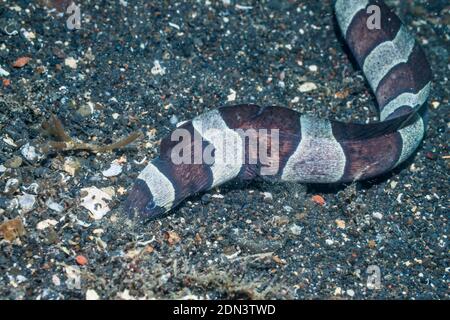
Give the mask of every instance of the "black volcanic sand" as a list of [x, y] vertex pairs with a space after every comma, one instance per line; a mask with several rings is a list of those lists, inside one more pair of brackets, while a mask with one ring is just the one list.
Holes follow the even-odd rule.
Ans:
[[[11, 74], [0, 76], [0, 222], [19, 217], [23, 222], [26, 234], [12, 241], [0, 240], [0, 299], [66, 299], [107, 298], [112, 299], [167, 298], [215, 299], [220, 298], [325, 299], [448, 299], [449, 254], [448, 229], [449, 152], [448, 147], [449, 107], [449, 7], [446, 1], [402, 1], [403, 5], [395, 9], [423, 46], [432, 66], [435, 80], [430, 100], [430, 116], [427, 136], [415, 156], [404, 165], [383, 177], [351, 185], [326, 187], [261, 181], [228, 183], [205, 194], [194, 196], [183, 203], [167, 217], [144, 225], [125, 219], [121, 206], [133, 181], [149, 160], [157, 155], [159, 140], [172, 130], [176, 122], [189, 119], [216, 106], [243, 103], [286, 106], [304, 113], [357, 122], [376, 121], [375, 101], [361, 73], [348, 56], [333, 17], [331, 1], [260, 1], [256, 3], [228, 1], [193, 1], [170, 5], [165, 1], [107, 1], [83, 1], [81, 29], [73, 31], [66, 28], [67, 15], [58, 11], [67, 1], [40, 1], [4, 1], [0, 3], [0, 66]], [[24, 158], [22, 146], [48, 141], [39, 126], [53, 113], [58, 116], [71, 136], [90, 142], [109, 143], [140, 129], [146, 137], [120, 150], [98, 155], [81, 151], [49, 154], [40, 159]], [[101, 219], [95, 221], [80, 204], [84, 194], [80, 189], [94, 186], [113, 194], [110, 211]], [[115, 159], [120, 159], [123, 171], [118, 176], [106, 178], [102, 173]], [[374, 289], [368, 282], [370, 267], [380, 271], [380, 289]], [[12, 68], [13, 61], [24, 55], [32, 58], [23, 68]], [[317, 89], [301, 93], [299, 87], [306, 82], [313, 82]], [[322, 207], [311, 199], [315, 194], [323, 197], [326, 203]], [[85, 256], [87, 263], [79, 266], [75, 260], [78, 255]], [[69, 173], [74, 167], [70, 160], [79, 163], [80, 169]], [[388, 1], [394, 8], [398, 1]], [[156, 70], [157, 60], [163, 70]]]

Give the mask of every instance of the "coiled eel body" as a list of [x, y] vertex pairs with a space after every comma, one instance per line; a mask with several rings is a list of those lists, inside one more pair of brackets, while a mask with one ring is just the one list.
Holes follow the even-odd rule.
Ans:
[[[380, 122], [371, 124], [359, 124], [345, 123], [302, 115], [291, 109], [276, 106], [262, 107], [255, 105], [240, 105], [221, 107], [200, 115], [178, 127], [193, 137], [201, 137], [201, 143], [194, 139], [174, 140], [172, 135], [161, 140], [160, 156], [149, 163], [139, 175], [125, 203], [125, 210], [131, 217], [154, 218], [172, 209], [190, 195], [207, 190], [236, 178], [251, 179], [260, 176], [286, 181], [296, 181], [306, 183], [341, 183], [367, 179], [387, 172], [400, 164], [413, 154], [424, 136], [427, 110], [426, 102], [429, 95], [431, 82], [431, 70], [423, 51], [398, 18], [382, 1], [356, 0], [336, 0], [335, 12], [343, 37], [364, 74], [375, 95], [379, 110]], [[368, 20], [372, 16], [371, 8], [374, 4], [379, 10], [381, 20], [380, 29], [368, 28]], [[269, 152], [263, 159], [259, 151], [262, 146], [276, 146], [276, 152]], [[194, 155], [209, 154], [212, 161], [195, 161]], [[174, 161], [174, 156], [177, 152], [192, 161]]]

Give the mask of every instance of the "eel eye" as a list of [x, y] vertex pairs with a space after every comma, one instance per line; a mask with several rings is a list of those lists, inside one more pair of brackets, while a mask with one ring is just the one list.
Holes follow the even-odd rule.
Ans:
[[151, 201], [147, 203], [145, 207], [146, 210], [151, 210], [155, 208], [156, 206], [155, 202], [153, 201]]

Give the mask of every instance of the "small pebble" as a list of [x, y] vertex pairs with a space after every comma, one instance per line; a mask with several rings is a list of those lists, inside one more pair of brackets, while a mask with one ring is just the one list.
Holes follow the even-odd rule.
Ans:
[[32, 31], [23, 30], [22, 35], [23, 33], [23, 35], [27, 40], [31, 42], [36, 38], [36, 34]]
[[154, 61], [154, 66], [152, 67], [151, 72], [154, 75], [164, 75], [166, 72], [165, 68], [161, 66], [159, 61], [157, 60]]
[[440, 102], [436, 101], [432, 101], [432, 103], [431, 103], [434, 109], [436, 109], [440, 106]]
[[77, 174], [81, 167], [81, 163], [80, 162], [77, 158], [71, 157], [67, 158], [66, 158], [63, 165], [63, 170], [67, 173], [72, 176], [74, 176]]
[[321, 206], [323, 206], [325, 204], [325, 200], [322, 196], [318, 195], [315, 195], [312, 197], [312, 201]]
[[49, 198], [46, 202], [47, 207], [52, 210], [59, 213], [63, 212], [64, 208], [63, 206], [57, 203], [50, 199]]
[[27, 160], [31, 162], [34, 162], [38, 160], [43, 157], [41, 154], [37, 153], [37, 152], [36, 148], [28, 143], [23, 146], [22, 146], [20, 150], [23, 157]]
[[313, 72], [317, 72], [318, 70], [318, 66], [314, 65], [310, 65], [308, 68], [309, 70]]
[[336, 219], [335, 221], [338, 228], [342, 229], [346, 229], [345, 228], [346, 225], [344, 220]]
[[173, 125], [176, 125], [179, 121], [177, 116], [176, 115], [172, 115], [170, 119], [170, 123]]
[[273, 195], [269, 192], [265, 192], [261, 193], [263, 194], [263, 200], [267, 202], [272, 202], [273, 200]]
[[19, 180], [15, 178], [11, 178], [7, 180], [5, 185], [4, 192], [6, 194], [11, 194], [15, 192], [18, 188], [19, 186]]
[[86, 300], [99, 300], [100, 298], [96, 291], [92, 289], [88, 289], [86, 292]]
[[383, 217], [382, 213], [378, 212], [373, 212], [372, 215], [375, 219], [381, 220]]
[[122, 171], [123, 166], [116, 161], [113, 161], [108, 169], [102, 171], [103, 176], [107, 177], [111, 177], [118, 176]]
[[435, 153], [431, 152], [426, 152], [426, 154], [425, 154], [427, 158], [431, 160], [435, 160], [437, 159], [437, 155]]
[[5, 161], [4, 166], [5, 164], [5, 167], [13, 169], [19, 168], [22, 164], [23, 161], [21, 157], [17, 156], [15, 156]]
[[64, 62], [65, 65], [72, 69], [76, 69], [77, 67], [77, 60], [75, 58], [71, 57], [67, 57]]
[[92, 115], [94, 112], [94, 104], [90, 101], [85, 104], [81, 105], [77, 110], [77, 112], [80, 116], [84, 117], [88, 117]]
[[0, 224], [0, 237], [2, 237], [6, 240], [8, 241], [12, 241], [17, 238], [23, 236], [25, 233], [25, 229], [23, 225], [22, 220], [19, 218], [15, 218], [17, 219], [13, 219], [5, 221], [1, 223]]
[[181, 240], [180, 236], [174, 231], [168, 231], [164, 233], [164, 237], [166, 241], [167, 241], [169, 245], [173, 245], [177, 243]]
[[13, 67], [16, 68], [21, 68], [25, 66], [31, 59], [30, 57], [20, 57], [13, 63]]
[[302, 84], [298, 88], [300, 92], [309, 92], [317, 89], [317, 85], [315, 83], [311, 82], [306, 82]]
[[5, 209], [9, 206], [9, 202], [10, 200], [8, 198], [0, 196], [0, 217], [4, 211], [2, 210]]
[[301, 234], [301, 230], [303, 229], [299, 226], [295, 224], [293, 224], [289, 229], [292, 234], [297, 235], [297, 236]]
[[54, 226], [58, 224], [58, 221], [57, 221], [53, 219], [48, 219], [41, 221], [36, 225], [36, 229], [40, 230], [44, 230], [51, 226]]
[[88, 263], [88, 259], [85, 256], [81, 255], [77, 255], [75, 259], [75, 260], [78, 265], [83, 266], [87, 264]]
[[237, 94], [235, 90], [231, 89], [230, 88], [230, 93], [227, 97], [227, 101], [230, 102], [232, 102], [236, 100], [236, 98]]
[[61, 285], [61, 281], [59, 277], [57, 275], [53, 275], [52, 277], [52, 281], [55, 286], [59, 286]]
[[66, 266], [65, 269], [66, 274], [67, 278], [66, 282], [65, 282], [69, 290], [77, 289], [77, 290], [81, 289], [81, 271], [79, 267], [77, 266]]
[[9, 72], [4, 69], [0, 66], [0, 76], [5, 77], [9, 76], [10, 74]]
[[25, 193], [24, 194], [18, 197], [18, 201], [21, 209], [22, 209], [22, 213], [25, 213], [30, 211], [33, 210], [34, 207], [36, 203], [36, 197], [37, 196]]
[[348, 296], [353, 297], [354, 297], [355, 293], [354, 290], [350, 289], [349, 288], [346, 292]]

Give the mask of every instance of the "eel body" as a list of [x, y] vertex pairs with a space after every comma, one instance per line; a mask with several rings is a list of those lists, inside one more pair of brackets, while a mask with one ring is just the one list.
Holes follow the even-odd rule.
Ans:
[[[345, 123], [303, 115], [291, 109], [275, 106], [263, 107], [249, 104], [221, 107], [200, 115], [175, 129], [175, 133], [161, 141], [159, 157], [151, 161], [139, 175], [125, 203], [125, 210], [131, 217], [152, 218], [157, 217], [173, 208], [190, 195], [207, 190], [236, 178], [247, 179], [262, 177], [284, 181], [296, 181], [304, 183], [343, 183], [366, 179], [385, 173], [399, 165], [412, 155], [423, 138], [426, 125], [427, 101], [431, 84], [431, 70], [423, 51], [398, 18], [382, 1], [362, 0], [337, 0], [335, 4], [335, 14], [344, 39], [365, 76], [377, 100], [380, 122], [369, 124]], [[375, 5], [379, 11], [381, 22], [379, 29], [369, 28], [367, 23], [374, 12], [370, 10]], [[194, 159], [198, 154], [209, 155], [209, 161]], [[185, 161], [174, 160], [174, 155], [182, 156]], [[271, 152], [261, 152], [264, 147]], [[193, 139], [186, 138], [186, 133]]]

